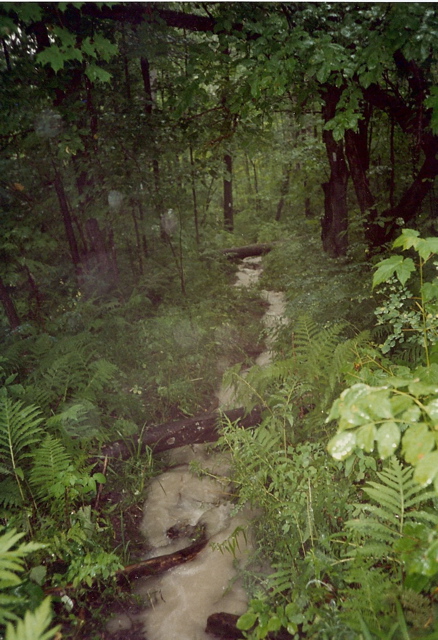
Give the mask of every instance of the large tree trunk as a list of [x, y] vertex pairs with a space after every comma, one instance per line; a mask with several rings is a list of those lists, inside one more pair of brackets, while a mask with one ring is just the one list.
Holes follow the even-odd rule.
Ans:
[[369, 155], [366, 147], [363, 143], [363, 137], [366, 141], [366, 129], [357, 133], [352, 130], [347, 130], [344, 137], [345, 141], [345, 148], [350, 172], [360, 210], [363, 216], [369, 221], [376, 220], [378, 215], [374, 197], [371, 191], [367, 173], [369, 161]]
[[436, 156], [438, 152], [438, 136], [430, 136], [430, 144], [422, 147], [426, 154], [423, 164], [414, 180], [406, 190], [398, 203], [393, 207], [388, 209], [382, 213], [382, 218], [387, 219], [386, 223], [383, 227], [377, 224], [371, 219], [370, 223], [367, 230], [367, 237], [370, 247], [377, 249], [384, 244], [393, 240], [396, 231], [399, 227], [397, 222], [399, 218], [406, 225], [411, 224], [415, 219], [424, 199], [432, 189], [435, 177], [438, 175], [438, 160]]
[[368, 223], [367, 238], [371, 249], [378, 249], [385, 243], [392, 240], [398, 227], [397, 221], [398, 217], [406, 224], [411, 223], [416, 217], [424, 199], [431, 191], [434, 180], [438, 174], [438, 161], [436, 157], [438, 150], [438, 136], [434, 135], [430, 129], [431, 109], [424, 109], [424, 98], [430, 90], [422, 70], [415, 62], [406, 60], [401, 51], [396, 51], [394, 55], [395, 62], [401, 74], [405, 76], [410, 88], [410, 100], [403, 98], [397, 93], [391, 93], [374, 83], [362, 91], [364, 98], [371, 105], [388, 113], [392, 122], [396, 122], [405, 134], [411, 135], [416, 141], [416, 153], [421, 149], [424, 155], [423, 164], [397, 204], [391, 204], [389, 208], [382, 213], [381, 217], [385, 222], [384, 226], [380, 226], [372, 216]]
[[[343, 141], [336, 141], [331, 130], [323, 130], [323, 140], [325, 145], [330, 167], [330, 176], [328, 181], [322, 185], [324, 192], [324, 214], [321, 224], [321, 235], [324, 249], [331, 257], [338, 257], [345, 254], [348, 247], [348, 234], [347, 186], [349, 174], [344, 154]], [[324, 121], [327, 122], [333, 118], [336, 112], [336, 107], [342, 92], [341, 88], [326, 85], [323, 96], [324, 103], [323, 110]]]
[[54, 183], [59, 202], [65, 230], [70, 250], [72, 260], [75, 270], [78, 275], [81, 273], [81, 259], [73, 227], [73, 222], [69, 206], [62, 181], [57, 169], [55, 169], [55, 178]]

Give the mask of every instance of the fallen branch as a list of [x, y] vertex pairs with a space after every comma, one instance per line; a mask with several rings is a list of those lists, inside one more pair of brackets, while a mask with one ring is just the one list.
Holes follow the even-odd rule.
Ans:
[[194, 560], [198, 553], [204, 549], [207, 544], [208, 540], [205, 535], [205, 530], [203, 536], [191, 545], [180, 550], [172, 553], [148, 559], [132, 565], [127, 566], [117, 572], [117, 579], [119, 583], [125, 581], [130, 582], [139, 578], [154, 576], [165, 572], [170, 569]]
[[143, 451], [149, 446], [155, 454], [161, 452], [186, 445], [199, 444], [216, 441], [220, 434], [221, 421], [225, 418], [232, 422], [239, 420], [239, 424], [245, 428], [250, 428], [260, 424], [262, 414], [261, 409], [257, 407], [247, 414], [243, 407], [223, 412], [217, 411], [191, 418], [161, 424], [145, 430], [141, 435], [117, 441], [102, 447], [101, 456], [111, 458], [125, 459], [130, 457], [134, 452]]
[[[115, 575], [119, 586], [124, 586], [128, 585], [133, 581], [139, 578], [159, 575], [170, 569], [194, 560], [200, 551], [206, 547], [208, 540], [205, 534], [205, 528], [203, 528], [200, 537], [192, 544], [178, 551], [145, 560], [125, 567], [117, 571]], [[63, 596], [66, 592], [74, 590], [79, 587], [84, 588], [83, 584], [75, 586], [71, 583], [66, 585], [57, 587], [51, 587], [44, 590], [46, 595]]]
[[271, 251], [276, 245], [272, 243], [261, 243], [259, 244], [246, 245], [241, 247], [236, 247], [222, 250], [221, 253], [231, 260], [238, 260], [246, 258], [246, 257], [263, 255]]

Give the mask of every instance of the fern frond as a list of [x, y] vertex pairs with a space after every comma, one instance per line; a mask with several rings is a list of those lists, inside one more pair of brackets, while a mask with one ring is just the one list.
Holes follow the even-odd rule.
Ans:
[[104, 359], [100, 359], [91, 363], [89, 369], [90, 377], [83, 391], [84, 396], [90, 400], [94, 400], [96, 396], [96, 392], [102, 391], [111, 381], [118, 370], [118, 369], [115, 365]]
[[360, 519], [350, 520], [346, 522], [346, 527], [349, 529], [354, 530], [364, 535], [370, 535], [381, 541], [392, 542], [399, 537], [398, 532], [388, 526], [381, 523], [375, 520], [363, 518]]
[[24, 558], [30, 553], [46, 546], [43, 544], [32, 542], [26, 543], [22, 543], [14, 549], [13, 548], [25, 534], [19, 533], [14, 529], [5, 532], [0, 534], [0, 589], [16, 586], [21, 583], [21, 579], [18, 574], [24, 570]]
[[352, 551], [351, 555], [356, 557], [371, 558], [385, 558], [389, 557], [393, 553], [392, 546], [389, 542], [393, 542], [392, 538], [388, 543], [382, 542], [370, 542], [363, 544]]
[[[365, 556], [368, 552], [378, 558], [379, 552], [387, 556], [391, 550], [387, 543], [391, 545], [403, 536], [406, 522], [419, 521], [437, 523], [438, 517], [434, 514], [417, 510], [411, 508], [427, 501], [435, 495], [430, 491], [424, 490], [421, 486], [412, 484], [413, 468], [409, 467], [403, 468], [397, 458], [393, 457], [386, 468], [377, 474], [381, 482], [368, 482], [364, 489], [365, 493], [378, 504], [367, 503], [355, 506], [368, 513], [367, 517], [347, 521], [346, 528], [359, 533], [365, 540], [360, 554]], [[383, 542], [383, 548], [378, 547]], [[405, 499], [409, 495], [409, 500]]]
[[35, 491], [35, 497], [44, 502], [63, 495], [64, 491], [64, 486], [59, 481], [61, 476], [66, 473], [72, 461], [59, 440], [48, 434], [34, 455], [34, 463], [28, 480]]
[[89, 439], [99, 435], [100, 429], [100, 419], [98, 410], [90, 401], [82, 400], [75, 403], [53, 416], [47, 420], [47, 427], [58, 430], [60, 432], [66, 434], [69, 438], [80, 439]]
[[0, 506], [6, 509], [9, 509], [13, 507], [18, 507], [22, 505], [22, 497], [20, 493], [19, 488], [15, 480], [11, 475], [0, 482]]
[[0, 456], [3, 466], [16, 474], [18, 469], [26, 457], [29, 457], [31, 447], [40, 440], [41, 429], [40, 425], [42, 421], [40, 410], [34, 406], [26, 406], [20, 401], [14, 401], [5, 396], [0, 396]]
[[19, 620], [14, 627], [12, 623], [8, 623], [6, 630], [6, 636], [5, 640], [49, 640], [55, 636], [59, 630], [59, 626], [53, 628], [48, 630], [52, 617], [51, 611], [50, 598], [48, 597], [33, 611], [27, 611], [23, 620]]

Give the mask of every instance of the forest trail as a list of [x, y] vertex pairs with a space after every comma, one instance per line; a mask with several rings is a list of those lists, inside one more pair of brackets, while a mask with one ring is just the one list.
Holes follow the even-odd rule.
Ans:
[[[210, 640], [214, 637], [204, 631], [210, 614], [221, 612], [240, 615], [246, 612], [248, 601], [239, 571], [248, 560], [254, 547], [250, 523], [257, 514], [248, 507], [235, 514], [232, 498], [233, 489], [230, 480], [230, 458], [226, 453], [213, 451], [210, 444], [181, 447], [168, 452], [166, 458], [168, 470], [152, 480], [149, 487], [141, 528], [151, 549], [146, 557], [157, 557], [177, 551], [190, 545], [201, 525], [205, 528], [209, 544], [190, 562], [171, 569], [161, 576], [139, 580], [134, 592], [149, 606], [134, 621], [143, 623], [145, 640], [166, 640], [177, 637], [181, 640]], [[263, 320], [265, 332], [265, 350], [258, 356], [256, 364], [264, 366], [271, 361], [273, 340], [276, 327], [285, 321], [285, 294], [263, 290], [260, 295], [268, 305]], [[247, 257], [239, 264], [235, 286], [248, 287], [256, 285], [262, 272], [261, 257]], [[235, 400], [233, 389], [222, 386], [217, 393], [219, 407], [225, 410], [234, 406]], [[129, 630], [133, 623], [133, 618], [126, 615], [113, 619], [107, 628], [111, 631]], [[194, 469], [202, 469], [206, 473], [196, 474]]]

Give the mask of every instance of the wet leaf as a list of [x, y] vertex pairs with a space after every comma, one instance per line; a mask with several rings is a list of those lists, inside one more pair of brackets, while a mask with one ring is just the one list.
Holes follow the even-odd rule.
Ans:
[[394, 422], [387, 422], [380, 427], [377, 432], [377, 442], [379, 455], [383, 460], [393, 455], [399, 444], [401, 437], [400, 430]]
[[438, 389], [436, 385], [428, 384], [419, 380], [415, 380], [410, 383], [408, 388], [410, 393], [414, 396], [417, 397], [425, 396], [438, 393]]
[[425, 406], [425, 408], [428, 414], [434, 423], [438, 424], [438, 399], [434, 399]]
[[427, 454], [434, 448], [435, 442], [434, 435], [429, 430], [428, 426], [421, 422], [420, 424], [414, 425], [408, 428], [403, 437], [402, 445], [402, 449], [406, 462], [407, 462], [415, 466]]
[[330, 454], [334, 459], [339, 460], [345, 460], [353, 451], [356, 446], [356, 437], [355, 433], [348, 431], [344, 431], [335, 435], [330, 441], [328, 445], [328, 450]]
[[418, 463], [415, 469], [413, 479], [421, 485], [426, 486], [432, 482], [438, 473], [438, 451], [434, 451], [425, 455]]
[[257, 618], [256, 614], [251, 612], [247, 612], [241, 616], [240, 617], [237, 621], [236, 626], [239, 629], [244, 631], [248, 630], [252, 627], [253, 627], [257, 620]]
[[376, 438], [377, 430], [374, 423], [370, 423], [359, 428], [356, 432], [356, 438], [357, 446], [364, 450], [368, 453], [372, 452], [374, 448], [374, 441]]

